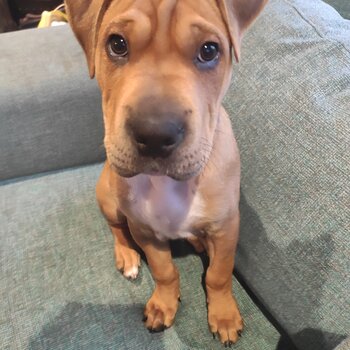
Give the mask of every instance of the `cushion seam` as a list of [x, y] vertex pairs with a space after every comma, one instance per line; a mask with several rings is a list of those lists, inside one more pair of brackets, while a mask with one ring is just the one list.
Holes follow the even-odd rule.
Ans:
[[315, 32], [320, 38], [325, 39], [331, 42], [339, 44], [344, 48], [346, 52], [350, 54], [350, 50], [343, 42], [333, 38], [330, 38], [322, 33], [323, 32], [320, 32], [316, 25], [305, 15], [304, 15], [300, 9], [299, 9], [293, 4], [288, 0], [282, 0], [288, 5], [295, 10], [295, 11], [300, 17], [303, 20], [314, 29]]

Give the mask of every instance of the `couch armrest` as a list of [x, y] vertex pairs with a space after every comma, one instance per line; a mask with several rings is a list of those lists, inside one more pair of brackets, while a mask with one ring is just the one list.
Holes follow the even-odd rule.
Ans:
[[0, 35], [0, 45], [1, 49], [0, 64], [0, 179], [5, 179], [101, 161], [104, 157], [103, 140], [103, 128], [100, 95], [96, 82], [89, 79], [84, 56], [69, 27], [64, 26], [52, 28], [37, 29], [8, 33]]

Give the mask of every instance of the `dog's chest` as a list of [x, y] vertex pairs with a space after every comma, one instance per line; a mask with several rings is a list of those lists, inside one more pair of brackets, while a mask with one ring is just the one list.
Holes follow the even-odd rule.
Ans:
[[169, 239], [186, 238], [191, 236], [190, 230], [192, 225], [203, 217], [204, 213], [204, 204], [199, 193], [195, 189], [194, 181], [178, 182], [166, 176], [157, 176], [139, 175], [127, 180], [129, 187], [129, 199], [130, 211], [135, 219], [153, 230], [158, 239]]

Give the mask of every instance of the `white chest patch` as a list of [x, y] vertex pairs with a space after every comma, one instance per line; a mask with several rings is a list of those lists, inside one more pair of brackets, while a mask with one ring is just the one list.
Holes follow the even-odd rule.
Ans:
[[150, 227], [155, 233], [158, 239], [173, 239], [191, 237], [189, 230], [191, 225], [197, 219], [203, 217], [204, 211], [204, 206], [199, 193], [195, 190], [195, 186], [193, 180], [183, 182], [179, 182], [165, 176], [150, 176], [141, 174], [127, 180], [130, 187], [129, 197], [132, 213], [138, 221]]

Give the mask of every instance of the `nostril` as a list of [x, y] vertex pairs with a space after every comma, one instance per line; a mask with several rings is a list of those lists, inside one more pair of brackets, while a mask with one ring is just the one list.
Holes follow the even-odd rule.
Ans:
[[163, 145], [169, 147], [175, 145], [177, 141], [174, 137], [168, 137], [164, 139]]
[[136, 135], [135, 137], [135, 141], [140, 145], [145, 146], [147, 145], [147, 138], [141, 135]]

